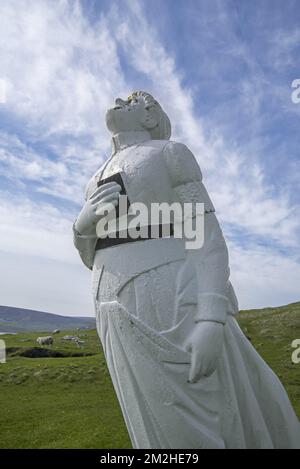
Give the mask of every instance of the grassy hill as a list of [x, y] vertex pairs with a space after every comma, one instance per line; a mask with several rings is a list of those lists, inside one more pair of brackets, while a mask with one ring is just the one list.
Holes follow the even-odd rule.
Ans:
[[250, 338], [252, 344], [281, 380], [287, 391], [299, 418], [300, 418], [300, 364], [294, 364], [291, 359], [291, 355], [294, 350], [291, 346], [293, 339], [300, 339], [300, 302], [296, 302], [285, 306], [255, 310], [241, 311], [238, 318], [239, 323], [247, 337]]
[[[69, 330], [69, 334], [76, 335], [86, 342], [83, 348], [78, 348], [75, 343], [62, 340], [66, 332], [54, 336], [56, 344], [51, 348], [53, 356], [57, 351], [60, 357], [53, 358], [29, 358], [37, 346], [36, 339], [40, 333], [23, 333], [13, 336], [7, 335], [2, 337], [6, 342], [8, 357], [7, 364], [0, 364], [0, 448], [127, 448], [131, 446], [119, 407], [106, 366], [102, 350], [95, 330], [79, 331]], [[300, 337], [300, 302], [283, 307], [241, 312], [238, 319], [241, 326], [248, 338], [281, 379], [287, 390], [296, 411], [300, 418], [300, 366], [291, 363], [291, 341]]]

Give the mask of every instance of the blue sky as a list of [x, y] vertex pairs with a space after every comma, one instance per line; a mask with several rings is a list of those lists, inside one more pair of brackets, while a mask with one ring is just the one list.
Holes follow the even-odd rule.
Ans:
[[296, 1], [266, 0], [187, 0], [101, 0], [63, 1], [5, 0], [0, 3], [0, 81], [5, 83], [5, 103], [0, 104], [0, 304], [32, 308], [63, 314], [93, 315], [90, 287], [90, 272], [82, 266], [72, 244], [71, 226], [83, 202], [83, 193], [86, 182], [110, 152], [110, 137], [104, 125], [104, 112], [117, 96], [125, 97], [136, 89], [147, 90], [159, 100], [172, 121], [172, 139], [185, 143], [194, 153], [200, 165], [229, 247], [232, 279], [242, 308], [277, 305], [299, 300], [300, 268], [299, 165], [299, 129], [300, 105], [291, 102], [292, 81], [300, 77], [300, 10]]

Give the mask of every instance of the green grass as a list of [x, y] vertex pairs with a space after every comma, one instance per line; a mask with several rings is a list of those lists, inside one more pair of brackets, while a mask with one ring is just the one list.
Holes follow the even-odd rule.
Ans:
[[[6, 364], [0, 365], [0, 448], [127, 448], [131, 447], [118, 402], [114, 392], [98, 337], [95, 330], [89, 331], [74, 331], [64, 332], [55, 336], [55, 344], [49, 349], [58, 351], [65, 357], [59, 358], [25, 358], [19, 355], [22, 351], [38, 347], [35, 339], [43, 333], [24, 333], [14, 336], [6, 335], [0, 337], [5, 340], [9, 352]], [[285, 307], [241, 312], [238, 319], [243, 330], [258, 351], [281, 379], [287, 391], [297, 413], [300, 418], [300, 366], [291, 363], [291, 341], [300, 337], [300, 302]], [[86, 343], [83, 349], [78, 349], [74, 343], [62, 341], [62, 337], [68, 334], [80, 336]], [[79, 357], [71, 356], [78, 353], [86, 354]]]
[[[70, 331], [54, 336], [55, 342], [52, 349], [68, 354], [82, 352], [95, 354], [90, 356], [57, 358], [37, 358], [33, 359], [17, 356], [8, 356], [7, 363], [0, 366], [0, 448], [127, 448], [131, 447], [118, 402], [115, 395], [96, 332], [96, 330], [80, 332]], [[25, 333], [14, 336], [1, 336], [5, 341], [8, 349], [15, 348], [27, 349], [37, 346], [36, 339], [41, 333]], [[81, 335], [86, 342], [84, 349], [80, 349], [72, 342], [65, 342], [61, 339], [65, 334]], [[30, 338], [30, 342], [21, 342], [25, 338]]]
[[267, 308], [259, 310], [241, 311], [238, 318], [241, 327], [247, 337], [251, 339], [252, 344], [281, 380], [289, 396], [295, 410], [300, 419], [300, 364], [294, 364], [291, 359], [291, 355], [294, 350], [291, 346], [293, 339], [300, 339], [300, 302], [276, 308]]

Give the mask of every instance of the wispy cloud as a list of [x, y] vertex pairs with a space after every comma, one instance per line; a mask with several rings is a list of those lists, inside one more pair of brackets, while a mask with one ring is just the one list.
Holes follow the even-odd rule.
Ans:
[[[160, 98], [170, 116], [174, 127], [173, 138], [185, 142], [193, 151], [201, 165], [218, 210], [221, 214], [223, 222], [243, 229], [253, 234], [267, 237], [285, 245], [297, 242], [300, 225], [296, 207], [290, 202], [288, 191], [280, 189], [266, 181], [261, 149], [257, 155], [251, 154], [247, 145], [237, 147], [232, 144], [227, 144], [222, 136], [222, 130], [214, 127], [214, 122], [206, 123], [196, 105], [196, 97], [190, 89], [184, 87], [181, 83], [182, 70], [178, 70], [173, 58], [168, 55], [152, 25], [147, 22], [139, 2], [127, 2], [129, 9], [122, 17], [122, 21], [117, 21], [117, 9], [111, 11], [112, 23], [120, 25], [114, 31], [118, 42], [127, 52], [127, 57], [133, 67], [146, 77], [154, 94]], [[245, 99], [251, 102], [253, 117], [259, 117], [260, 107], [256, 90], [252, 89], [250, 79], [241, 97], [236, 99], [236, 104], [241, 107], [246, 106]], [[243, 57], [255, 72], [253, 77], [257, 80], [256, 72], [259, 67], [254, 65], [254, 59], [241, 44], [238, 55]], [[213, 125], [213, 132], [208, 128], [208, 124]], [[236, 37], [233, 47], [238, 45]]]
[[[1, 75], [7, 84], [7, 103], [1, 109], [8, 117], [8, 124], [4, 124], [10, 133], [17, 132], [17, 137], [1, 135], [1, 143], [6, 150], [6, 155], [2, 154], [8, 177], [16, 175], [20, 170], [19, 177], [42, 179], [44, 185], [43, 190], [62, 197], [70, 198], [76, 192], [73, 186], [78, 185], [82, 188], [82, 179], [88, 177], [102, 160], [109, 146], [109, 137], [103, 124], [103, 117], [106, 109], [114, 97], [114, 92], [125, 92], [127, 88], [117, 52], [116, 44], [109, 33], [106, 20], [103, 15], [92, 27], [82, 11], [80, 2], [58, 1], [54, 3], [44, 0], [38, 2], [27, 0], [21, 3], [13, 0], [9, 2], [2, 2], [0, 6], [1, 23], [0, 41], [4, 46], [1, 51], [0, 65]], [[5, 140], [9, 138], [12, 145], [10, 154]], [[35, 149], [40, 143], [43, 149], [40, 156]], [[50, 176], [51, 188], [46, 182]], [[16, 128], [10, 129], [11, 122]]]
[[72, 245], [72, 214], [60, 207], [56, 207], [52, 204], [39, 201], [34, 201], [25, 196], [20, 195], [20, 193], [14, 195], [10, 192], [0, 192], [1, 201], [0, 212], [0, 243], [2, 251], [37, 256], [43, 258], [60, 260], [65, 262], [76, 263], [77, 258]]
[[231, 275], [234, 285], [238, 286], [239, 303], [242, 308], [253, 308], [275, 306], [286, 304], [299, 301], [299, 293], [300, 271], [299, 257], [295, 256], [287, 256], [286, 253], [274, 250], [269, 246], [264, 246], [257, 243], [250, 243], [245, 246], [240, 246], [232, 241], [228, 244], [231, 262]]
[[0, 11], [2, 20], [1, 29], [1, 43], [5, 44], [1, 56], [1, 72], [8, 84], [7, 94], [8, 104], [8, 111], [12, 112], [21, 119], [26, 119], [26, 129], [36, 138], [43, 138], [59, 133], [75, 136], [88, 135], [94, 137], [101, 127], [101, 121], [103, 112], [113, 96], [113, 88], [125, 88], [115, 44], [108, 33], [105, 18], [100, 19], [92, 27], [84, 15], [79, 2], [58, 1], [54, 3], [44, 0], [37, 2], [26, 0], [21, 3], [14, 0], [10, 2], [1, 2]]
[[[58, 311], [59, 301], [52, 298], [57, 288], [62, 313], [80, 312], [76, 306], [77, 290], [81, 292], [79, 304], [91, 308], [88, 287], [83, 301], [79, 281], [87, 286], [89, 275], [81, 266], [72, 245], [71, 232], [72, 221], [82, 202], [84, 185], [109, 152], [109, 135], [104, 125], [104, 112], [116, 96], [125, 96], [134, 89], [141, 88], [151, 92], [161, 103], [170, 116], [173, 127], [173, 139], [187, 144], [198, 159], [230, 246], [233, 277], [243, 307], [273, 303], [271, 294], [276, 288], [276, 302], [295, 300], [300, 279], [298, 242], [300, 229], [299, 204], [293, 188], [298, 184], [299, 165], [296, 158], [290, 158], [288, 171], [279, 165], [275, 178], [271, 155], [281, 156], [271, 141], [277, 134], [268, 127], [275, 106], [289, 114], [290, 102], [284, 106], [290, 90], [284, 90], [280, 81], [272, 81], [265, 67], [289, 66], [296, 47], [297, 30], [272, 31], [275, 41], [269, 43], [261, 33], [256, 36], [266, 45], [265, 55], [267, 64], [261, 64], [259, 53], [244, 33], [242, 37], [238, 30], [239, 11], [222, 2], [187, 2], [186, 16], [182, 16], [181, 28], [189, 39], [190, 61], [184, 66], [175, 42], [168, 48], [166, 36], [158, 26], [167, 24], [172, 11], [167, 8], [168, 18], [161, 2], [155, 2], [155, 11], [162, 16], [157, 24], [149, 18], [149, 3], [133, 0], [96, 4], [92, 23], [79, 1], [12, 1], [0, 3], [1, 28], [0, 43], [5, 44], [0, 53], [1, 78], [6, 79], [7, 103], [0, 105], [0, 175], [7, 183], [0, 195], [1, 250], [6, 260], [2, 265], [2, 271], [7, 268], [7, 256], [26, 256], [28, 271], [45, 291], [45, 309]], [[44, 267], [54, 272], [54, 261], [60, 266], [60, 282], [64, 271], [66, 280], [74, 283], [73, 297], [69, 287], [64, 300], [56, 275], [45, 277], [44, 288], [37, 278], [36, 258]], [[41, 308], [41, 298], [36, 302], [32, 289], [30, 300], [22, 284], [22, 274], [15, 273], [19, 297]], [[213, 85], [210, 91], [211, 107], [202, 90], [208, 90], [208, 83]], [[193, 23], [193, 38], [188, 28], [187, 19]], [[284, 51], [288, 51], [290, 59], [285, 62]], [[48, 281], [52, 282], [50, 295]]]

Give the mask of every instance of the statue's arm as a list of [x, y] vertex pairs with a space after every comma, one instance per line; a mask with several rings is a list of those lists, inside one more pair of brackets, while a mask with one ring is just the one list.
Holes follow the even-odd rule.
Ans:
[[76, 226], [76, 220], [73, 225], [73, 241], [83, 263], [92, 271], [95, 252], [95, 248], [97, 240], [96, 234], [94, 235], [82, 235], [77, 231]]
[[[228, 251], [220, 228], [216, 219], [215, 222], [211, 224], [215, 241], [214, 249], [204, 241], [204, 246], [198, 251], [202, 261], [198, 261], [198, 253], [193, 250], [187, 252], [187, 264], [189, 270], [194, 263], [198, 282], [197, 288], [199, 303], [196, 321], [213, 321], [217, 323], [225, 324], [227, 318], [228, 302], [227, 294], [229, 273], [228, 262]], [[164, 150], [166, 162], [173, 189], [181, 203], [204, 203], [206, 213], [214, 212], [214, 207], [202, 182], [202, 175], [201, 170], [193, 154], [184, 144], [169, 141]]]
[[[228, 302], [227, 294], [229, 273], [228, 262], [228, 251], [220, 228], [216, 220], [211, 226], [215, 240], [214, 248], [207, 244], [207, 240], [204, 240], [204, 245], [198, 252], [193, 250], [187, 252], [187, 267], [190, 271], [192, 265], [194, 265], [197, 283], [198, 307], [195, 322], [207, 321], [211, 321], [222, 324], [225, 324], [227, 318]], [[181, 203], [204, 203], [206, 212], [213, 212], [214, 208], [207, 192], [202, 182], [202, 174], [199, 166], [193, 154], [184, 144], [173, 142], [169, 142], [164, 149], [167, 166], [173, 189]], [[200, 255], [201, 260], [198, 260]]]
[[96, 228], [97, 223], [101, 218], [106, 216], [110, 212], [116, 208], [118, 202], [121, 186], [114, 181], [98, 186], [94, 177], [87, 187], [85, 198], [85, 203], [73, 226], [73, 235], [74, 243], [84, 264], [90, 269], [92, 270], [97, 239]]
[[[226, 296], [228, 276], [228, 269], [227, 250], [220, 230], [215, 250], [211, 251], [204, 245], [198, 252], [193, 250], [187, 252], [186, 262], [179, 277], [179, 283], [185, 284], [191, 277], [197, 283], [192, 287], [196, 296], [195, 326], [186, 338], [186, 349], [191, 352], [191, 363], [189, 377], [190, 382], [197, 382], [202, 376], [208, 376], [214, 372], [221, 354], [224, 336], [224, 326], [227, 317], [228, 301]], [[177, 197], [181, 203], [204, 203], [205, 213], [214, 212], [214, 207], [202, 182], [202, 174], [199, 166], [193, 154], [184, 144], [169, 142], [164, 149], [164, 155], [172, 187]], [[186, 298], [188, 304], [192, 298]], [[198, 261], [198, 253], [202, 260]], [[183, 285], [178, 285], [180, 291]]]
[[[91, 270], [92, 270], [95, 251], [95, 247], [97, 239], [96, 232], [86, 235], [81, 234], [78, 230], [77, 223], [77, 218], [73, 225], [73, 241], [83, 263]], [[89, 182], [86, 188], [85, 193], [85, 204], [93, 191], [96, 187], [96, 183], [94, 183], [94, 177]]]
[[171, 184], [177, 197], [181, 203], [193, 202], [194, 203], [204, 203], [205, 211], [210, 212], [214, 211], [214, 207], [203, 183], [201, 170], [193, 154], [184, 144], [170, 141], [164, 148], [164, 157], [170, 178]]

